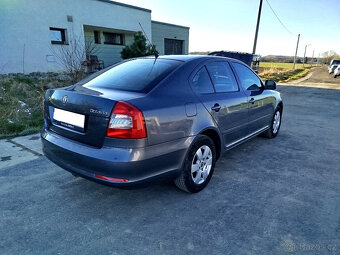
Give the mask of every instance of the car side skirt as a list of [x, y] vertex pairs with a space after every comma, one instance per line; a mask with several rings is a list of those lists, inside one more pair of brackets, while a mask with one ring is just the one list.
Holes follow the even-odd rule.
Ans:
[[269, 129], [269, 125], [266, 126], [244, 137], [231, 143], [226, 145], [225, 148], [225, 150], [229, 150], [237, 146], [238, 145], [242, 144], [242, 143], [247, 141], [252, 138], [264, 132]]

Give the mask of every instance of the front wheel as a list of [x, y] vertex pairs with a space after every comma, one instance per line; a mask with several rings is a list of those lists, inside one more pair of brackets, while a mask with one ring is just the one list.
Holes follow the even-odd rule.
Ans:
[[269, 138], [274, 138], [277, 136], [280, 129], [282, 116], [282, 110], [280, 106], [278, 106], [275, 111], [273, 116], [271, 124], [269, 129], [263, 133], [263, 136]]
[[216, 159], [216, 150], [213, 141], [207, 136], [203, 135], [199, 135], [191, 146], [188, 152], [184, 163], [182, 169], [180, 176], [174, 180], [175, 185], [182, 190], [191, 193], [195, 193], [200, 191], [206, 187], [210, 180], [212, 176], [214, 170]]

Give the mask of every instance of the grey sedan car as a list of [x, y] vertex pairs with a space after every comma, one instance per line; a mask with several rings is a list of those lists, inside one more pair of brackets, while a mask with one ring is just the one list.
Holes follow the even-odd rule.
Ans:
[[89, 77], [74, 85], [59, 89], [51, 89], [46, 92], [44, 103], [44, 127], [41, 133], [44, 153], [52, 161], [75, 175], [100, 183], [120, 187], [129, 186], [147, 182], [161, 177], [171, 179], [182, 190], [192, 193], [201, 191], [209, 182], [213, 174], [216, 160], [226, 151], [260, 134], [269, 138], [277, 137], [280, 128], [283, 106], [280, 93], [276, 92], [276, 84], [272, 81], [263, 82], [248, 66], [237, 60], [223, 57], [203, 56], [161, 56], [156, 59], [152, 57], [132, 59], [119, 63]]

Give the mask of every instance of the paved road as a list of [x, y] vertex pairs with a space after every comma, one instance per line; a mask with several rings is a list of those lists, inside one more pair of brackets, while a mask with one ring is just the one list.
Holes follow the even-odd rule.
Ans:
[[242, 145], [223, 156], [208, 187], [202, 192], [192, 195], [181, 192], [169, 183], [155, 184], [143, 189], [131, 190], [121, 190], [99, 185], [80, 178], [74, 178], [42, 156], [33, 155], [31, 160], [0, 168], [0, 254], [207, 254], [340, 254], [340, 90], [321, 89], [292, 86], [279, 86], [285, 102], [283, 125], [278, 138], [271, 140], [258, 137]]

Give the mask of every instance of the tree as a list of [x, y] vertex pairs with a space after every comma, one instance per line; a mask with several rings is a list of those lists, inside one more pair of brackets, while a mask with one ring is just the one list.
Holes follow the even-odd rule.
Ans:
[[322, 59], [323, 57], [323, 61], [325, 64], [329, 64], [332, 59], [335, 58], [339, 58], [339, 56], [335, 51], [331, 50], [329, 51], [327, 51], [321, 54]]
[[146, 39], [142, 32], [138, 31], [134, 36], [134, 42], [130, 45], [126, 46], [121, 52], [121, 55], [122, 59], [126, 59], [130, 58], [147, 56], [152, 55], [158, 54], [158, 53], [154, 45], [148, 44], [147, 45]]
[[85, 37], [85, 42], [84, 39], [84, 35], [82, 34], [76, 37], [72, 34], [69, 40], [67, 45], [54, 45], [51, 48], [52, 53], [55, 55], [58, 60], [59, 64], [63, 67], [70, 77], [72, 82], [74, 83], [80, 80], [86, 76], [85, 72], [86, 62], [90, 55], [96, 52], [96, 46], [92, 38]]

